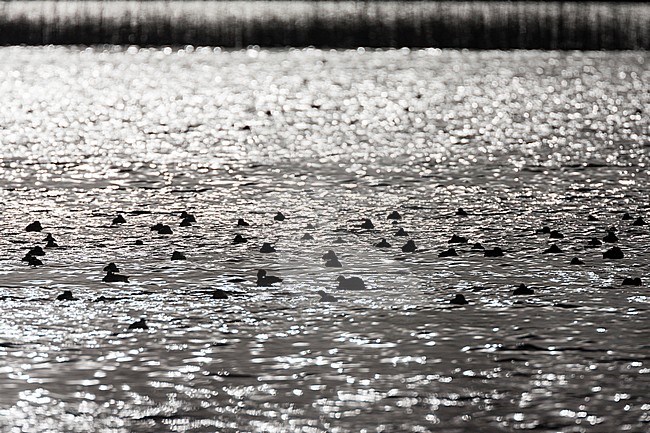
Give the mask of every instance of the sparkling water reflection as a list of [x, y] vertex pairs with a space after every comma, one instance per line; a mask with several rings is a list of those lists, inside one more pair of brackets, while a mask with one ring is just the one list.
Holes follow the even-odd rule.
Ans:
[[[624, 212], [648, 219], [648, 119], [650, 71], [645, 53], [464, 52], [448, 51], [225, 51], [188, 47], [184, 50], [27, 48], [2, 48], [0, 61], [1, 229], [0, 304], [0, 425], [5, 431], [129, 432], [174, 431], [346, 432], [351, 431], [646, 431], [649, 424], [647, 286], [621, 286], [624, 277], [649, 278], [648, 228], [620, 219]], [[606, 247], [588, 248], [587, 240], [603, 237], [614, 225], [624, 260], [602, 260]], [[31, 267], [20, 260], [34, 245], [44, 245], [45, 233], [52, 233], [60, 247], [46, 249], [43, 266]], [[130, 283], [103, 283], [103, 267], [114, 261]], [[337, 276], [362, 276], [367, 290], [337, 290]], [[284, 279], [272, 287], [255, 286], [258, 268]], [[343, 268], [325, 267], [321, 255], [335, 249]], [[503, 248], [505, 257], [487, 258], [474, 244]], [[174, 234], [162, 236], [149, 228], [156, 223], [170, 224]], [[511, 296], [521, 282], [534, 289], [534, 296]], [[543, 225], [562, 232], [563, 240], [536, 233]], [[195, 214], [197, 222], [180, 228], [182, 210]], [[130, 323], [145, 317], [149, 330], [127, 330]], [[338, 297], [338, 302], [319, 302], [319, 289]], [[43, 233], [24, 231], [34, 219], [43, 223]], [[457, 292], [471, 302], [462, 306], [448, 304]], [[65, 290], [71, 290], [77, 301], [54, 301]], [[468, 244], [448, 244], [452, 234], [468, 237]], [[410, 254], [399, 249], [410, 238], [418, 248]], [[274, 244], [277, 253], [259, 253], [263, 242]], [[395, 224], [385, 217], [395, 209], [404, 217]], [[212, 299], [216, 288], [227, 291], [229, 299]], [[459, 257], [437, 257], [452, 245]], [[185, 253], [187, 260], [169, 261], [173, 251]], [[374, 231], [360, 228], [364, 218], [372, 219]], [[564, 253], [541, 254], [556, 243]], [[575, 255], [586, 262], [581, 266], [568, 264]], [[237, 232], [249, 242], [232, 245]], [[411, 237], [392, 236], [402, 226]], [[374, 247], [384, 237], [393, 247]], [[279, 210], [287, 217], [283, 222], [272, 219]], [[127, 223], [110, 224], [119, 213]], [[252, 223], [238, 228], [239, 217]]]

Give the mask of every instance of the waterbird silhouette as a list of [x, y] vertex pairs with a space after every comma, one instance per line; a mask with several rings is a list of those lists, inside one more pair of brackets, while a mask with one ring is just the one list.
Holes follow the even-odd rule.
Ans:
[[227, 292], [221, 289], [215, 289], [212, 295], [212, 298], [215, 299], [228, 299], [228, 295]]
[[328, 250], [322, 257], [323, 260], [329, 260], [333, 258], [336, 259], [337, 257], [336, 253], [332, 250]]
[[641, 278], [637, 277], [633, 278], [629, 277], [627, 277], [623, 279], [622, 285], [641, 286], [642, 286], [642, 282]]
[[404, 252], [414, 252], [417, 248], [415, 242], [412, 240], [408, 240], [405, 245], [402, 246], [401, 249]]
[[158, 234], [164, 235], [173, 234], [173, 231], [169, 225], [162, 225], [158, 231]]
[[141, 318], [141, 319], [129, 325], [128, 330], [145, 330], [149, 329], [149, 328], [144, 318]]
[[458, 208], [455, 215], [464, 217], [468, 216], [468, 214], [463, 208]]
[[23, 259], [23, 261], [25, 261], [31, 266], [39, 266], [43, 265], [43, 262], [36, 257], [28, 253]]
[[39, 232], [43, 229], [40, 222], [39, 221], [35, 221], [26, 226], [25, 231], [30, 232]]
[[276, 250], [270, 243], [264, 242], [262, 246], [259, 251], [262, 253], [269, 253], [276, 252]]
[[353, 290], [362, 290], [366, 288], [365, 284], [362, 279], [358, 277], [353, 277], [347, 278], [342, 275], [337, 278], [338, 285], [338, 289]]
[[56, 242], [56, 240], [49, 232], [46, 237], [42, 240], [44, 241], [48, 241], [46, 242], [52, 241]]
[[624, 255], [622, 251], [619, 247], [613, 247], [602, 253], [604, 254], [603, 255], [603, 259], [623, 259]]
[[108, 272], [119, 273], [119, 269], [115, 263], [111, 262], [103, 268], [103, 271]]
[[239, 244], [248, 242], [248, 239], [244, 237], [240, 234], [236, 234], [232, 242], [232, 244]]
[[448, 241], [448, 243], [455, 243], [464, 244], [468, 243], [468, 239], [466, 237], [455, 235], [457, 234], [453, 234], [451, 238]]
[[66, 301], [71, 300], [69, 301], [77, 300], [77, 299], [73, 297], [72, 291], [68, 290], [65, 290], [64, 292], [58, 295], [56, 299], [59, 301]]
[[326, 263], [325, 262], [325, 267], [342, 267], [342, 265], [338, 259], [337, 257], [333, 257], [329, 259], [328, 259]]
[[44, 250], [39, 246], [35, 246], [27, 253], [33, 256], [44, 256], [45, 254]]
[[540, 229], [537, 229], [536, 232], [538, 234], [550, 234], [551, 232], [551, 231], [550, 227], [546, 226], [544, 226]]
[[499, 247], [495, 247], [491, 250], [485, 250], [484, 253], [484, 257], [502, 257], [504, 254], [503, 250]]
[[112, 221], [112, 225], [124, 224], [126, 221], [124, 217], [120, 214], [118, 214]]
[[278, 213], [274, 216], [274, 220], [279, 221], [284, 221], [286, 217], [281, 213], [283, 212], [276, 212]]
[[557, 230], [551, 230], [549, 238], [552, 239], [563, 239], [564, 237], [564, 235], [560, 232]]
[[305, 229], [310, 230], [314, 230], [315, 228], [315, 227], [312, 223], [308, 223], [305, 228]]
[[583, 265], [584, 263], [585, 262], [580, 259], [581, 258], [575, 257], [571, 260], [570, 264], [573, 265]]
[[174, 251], [172, 254], [171, 259], [172, 261], [181, 260], [186, 260], [186, 256], [181, 252], [178, 251]]
[[534, 294], [534, 290], [529, 288], [524, 284], [520, 284], [518, 288], [513, 291], [513, 295], [530, 295]]
[[364, 219], [364, 220], [360, 227], [363, 229], [367, 229], [370, 230], [376, 228], [370, 219]]
[[485, 250], [481, 243], [475, 243], [472, 247], [471, 249], [474, 250]]
[[258, 287], [271, 287], [273, 284], [282, 282], [284, 280], [276, 276], [271, 276], [267, 275], [267, 270], [260, 269], [257, 273], [257, 281], [256, 283]]
[[301, 238], [301, 240], [314, 240], [314, 238], [311, 234], [307, 233], [305, 233]]
[[243, 219], [241, 218], [239, 218], [237, 222], [238, 227], [239, 226], [243, 226], [246, 227], [251, 225]]
[[615, 243], [619, 240], [615, 233], [612, 231], [608, 231], [608, 233], [604, 238], [603, 236], [603, 241], [609, 243]]
[[593, 215], [590, 214], [587, 218], [588, 221], [599, 221], [599, 219]]
[[46, 244], [45, 248], [54, 248], [58, 247], [58, 245], [53, 239], [49, 239]]
[[591, 240], [587, 242], [587, 246], [590, 247], [594, 247], [601, 246], [602, 244], [602, 243], [599, 239], [595, 238], [592, 238]]
[[188, 227], [192, 226], [192, 225], [191, 221], [187, 219], [184, 219], [180, 222], [179, 226], [182, 227]]
[[634, 226], [641, 226], [646, 225], [646, 223], [642, 217], [638, 217], [632, 224]]
[[392, 211], [387, 217], [387, 219], [392, 220], [398, 220], [402, 219], [402, 216], [396, 211]]
[[632, 218], [632, 217], [629, 213], [625, 212], [621, 219], [624, 220], [631, 220]]
[[150, 228], [151, 231], [158, 231], [164, 227], [165, 226], [161, 223], [157, 223], [153, 225]]
[[459, 305], [465, 305], [469, 303], [462, 294], [456, 294], [454, 298], [449, 301], [450, 304]]
[[135, 241], [135, 245], [144, 245], [144, 242], [142, 240], [138, 239]]
[[559, 254], [564, 252], [555, 244], [552, 244], [550, 247], [543, 251], [543, 254]]
[[102, 280], [104, 282], [116, 282], [129, 283], [128, 276], [118, 274], [114, 272], [109, 270]]
[[382, 248], [390, 248], [391, 246], [392, 245], [388, 243], [385, 238], [382, 238], [381, 241], [376, 244], [375, 243], [375, 247]]
[[450, 248], [447, 250], [443, 251], [438, 254], [438, 257], [444, 258], [445, 257], [454, 257], [459, 256], [454, 248]]
[[195, 223], [196, 221], [196, 219], [194, 215], [192, 214], [190, 214], [186, 211], [182, 211], [180, 214], [180, 218], [184, 220], [186, 220], [190, 223]]
[[323, 302], [336, 302], [339, 300], [335, 296], [328, 294], [324, 291], [322, 290], [318, 290], [317, 292], [320, 296], [320, 301]]
[[408, 232], [405, 231], [404, 228], [399, 228], [397, 232], [393, 235], [396, 236], [408, 236]]

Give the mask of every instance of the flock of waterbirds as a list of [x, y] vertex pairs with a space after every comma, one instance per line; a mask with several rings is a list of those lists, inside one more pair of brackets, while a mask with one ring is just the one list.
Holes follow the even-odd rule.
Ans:
[[[40, 257], [47, 255], [45, 250], [59, 247], [53, 235], [49, 233], [43, 240], [47, 244], [43, 247], [37, 245], [30, 249], [21, 260], [34, 267], [44, 265]], [[101, 281], [108, 283], [129, 283], [129, 277], [120, 273], [118, 266], [112, 262], [102, 268], [106, 274]], [[586, 247], [591, 248], [601, 247], [605, 244], [616, 244], [619, 240], [616, 227], [611, 225], [601, 239], [593, 238], [588, 241]], [[339, 290], [365, 290], [366, 286], [363, 280], [356, 276], [348, 277], [341, 275], [336, 279]], [[283, 279], [277, 276], [269, 275], [265, 269], [258, 269], [256, 283], [258, 287], [270, 287], [282, 283]], [[502, 257], [507, 252], [498, 246], [488, 250], [479, 243], [473, 243], [471, 250], [482, 251], [485, 257]], [[343, 266], [334, 250], [330, 250], [322, 255], [325, 267], [343, 268]], [[615, 260], [624, 258], [624, 253], [619, 247], [614, 245], [602, 252], [602, 259], [607, 260]], [[548, 235], [549, 239], [563, 239], [564, 235], [559, 231], [545, 226], [535, 231], [536, 235]], [[149, 228], [161, 235], [172, 235], [174, 231], [170, 225], [157, 223]], [[181, 221], [179, 226], [186, 227], [196, 223], [196, 217], [184, 210], [180, 215]], [[634, 218], [628, 213], [624, 213], [622, 217], [623, 221], [632, 221], [631, 226], [643, 226], [647, 223], [641, 216]], [[534, 295], [534, 290], [521, 283], [512, 293], [513, 296]], [[409, 239], [400, 247], [403, 253], [412, 253], [417, 251], [418, 247], [413, 239]], [[454, 233], [448, 241], [449, 244], [469, 244], [469, 239]], [[621, 285], [641, 286], [643, 283], [640, 277], [625, 277]], [[59, 301], [72, 301], [77, 300], [69, 289], [55, 297]], [[338, 298], [319, 289], [320, 302], [337, 302]], [[447, 302], [454, 305], [465, 305], [470, 303], [461, 293]], [[455, 248], [451, 247], [437, 254], [440, 258], [460, 256]], [[145, 318], [142, 318], [129, 326], [128, 330], [141, 329], [148, 329]], [[39, 221], [34, 221], [24, 229], [28, 232], [40, 232], [44, 230]], [[212, 294], [213, 299], [228, 299], [228, 291], [216, 288]], [[555, 243], [541, 252], [545, 254], [560, 254], [564, 252]], [[270, 243], [264, 242], [258, 251], [262, 253], [274, 253], [277, 249]], [[374, 231], [375, 227], [371, 219], [363, 219], [359, 227], [364, 230]], [[393, 211], [386, 217], [394, 224], [398, 224], [402, 217], [398, 211]], [[234, 237], [232, 244], [248, 243], [248, 239], [238, 232]], [[185, 254], [179, 251], [173, 251], [169, 260], [186, 260]], [[373, 246], [377, 248], [393, 248], [385, 237]], [[112, 225], [127, 224], [126, 220], [121, 214], [112, 219]], [[410, 235], [401, 227], [392, 236], [397, 237], [406, 237]], [[251, 224], [241, 217], [236, 224], [239, 228], [247, 227]], [[571, 265], [584, 265], [583, 260], [575, 256], [570, 262]], [[456, 212], [457, 217], [469, 217], [468, 213], [460, 207]], [[281, 211], [274, 216], [274, 221], [282, 221], [286, 218]], [[301, 240], [313, 240], [313, 236], [307, 232]], [[98, 302], [110, 300], [103, 295], [94, 300]], [[588, 221], [599, 221], [595, 216], [589, 214]], [[339, 244], [346, 242], [339, 237], [332, 243]], [[143, 245], [143, 240], [136, 240], [135, 245]], [[305, 229], [315, 229], [310, 222]]]

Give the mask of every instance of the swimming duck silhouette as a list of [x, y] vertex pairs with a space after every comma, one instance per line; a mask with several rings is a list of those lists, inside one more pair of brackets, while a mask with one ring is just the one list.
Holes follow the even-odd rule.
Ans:
[[458, 208], [456, 212], [456, 215], [459, 216], [464, 216], [462, 217], [468, 216], [468, 213], [462, 208]]
[[141, 318], [141, 319], [129, 325], [128, 330], [145, 330], [149, 329], [149, 328], [144, 318]]
[[320, 301], [323, 302], [336, 302], [339, 300], [335, 296], [328, 294], [324, 291], [319, 289], [317, 293], [320, 295]]
[[376, 228], [370, 219], [364, 219], [364, 221], [361, 225], [361, 228], [370, 230]]
[[405, 245], [402, 246], [401, 249], [404, 252], [414, 252], [417, 248], [415, 242], [412, 240], [408, 240]]
[[23, 259], [23, 261], [25, 261], [31, 266], [39, 266], [43, 265], [43, 262], [36, 257], [28, 253]]
[[182, 227], [188, 227], [192, 226], [192, 222], [188, 219], [184, 219], [180, 222], [179, 226]]
[[239, 244], [248, 242], [248, 239], [243, 237], [241, 234], [236, 234], [232, 242], [232, 244]]
[[557, 230], [551, 230], [549, 238], [552, 239], [563, 239], [564, 237], [564, 235], [560, 232]]
[[623, 279], [622, 285], [641, 286], [642, 286], [642, 282], [641, 278], [637, 277], [635, 278], [627, 277]]
[[458, 305], [465, 305], [469, 303], [462, 294], [456, 294], [454, 298], [448, 302], [451, 304]]
[[150, 231], [158, 231], [164, 227], [165, 226], [161, 223], [156, 223], [150, 227]]
[[126, 221], [124, 217], [120, 214], [118, 214], [112, 221], [112, 225], [124, 224]]
[[33, 256], [44, 256], [45, 254], [44, 250], [39, 246], [35, 246], [27, 253]]
[[45, 248], [54, 248], [58, 247], [58, 245], [53, 239], [49, 239], [46, 244]]
[[559, 254], [564, 252], [555, 244], [552, 244], [550, 247], [543, 251], [543, 254]]
[[529, 295], [534, 294], [534, 290], [529, 288], [525, 285], [522, 282], [518, 288], [513, 291], [513, 295]]
[[593, 215], [590, 214], [587, 219], [589, 221], [598, 221], [599, 219]]
[[491, 250], [485, 250], [484, 253], [484, 257], [502, 257], [504, 254], [503, 250], [499, 247], [495, 247]]
[[325, 267], [342, 267], [342, 265], [338, 259], [337, 257], [333, 257], [329, 259], [328, 259], [326, 263], [325, 262]]
[[228, 295], [227, 292], [221, 289], [215, 289], [212, 295], [212, 298], [215, 299], [228, 299]]
[[70, 290], [66, 290], [61, 294], [58, 295], [56, 299], [59, 301], [65, 301], [69, 300], [71, 301], [76, 300], [78, 299], [74, 298], [72, 293]]
[[305, 233], [301, 238], [301, 240], [314, 240], [314, 238], [311, 234], [307, 233]]
[[56, 240], [49, 232], [46, 237], [42, 240], [47, 242], [52, 241], [56, 242]]
[[323, 260], [329, 260], [333, 258], [336, 259], [337, 257], [336, 253], [332, 250], [328, 250], [322, 257]]
[[603, 241], [609, 243], [614, 243], [618, 242], [619, 239], [618, 238], [613, 231], [608, 231], [608, 233], [604, 238], [603, 236]]
[[575, 257], [571, 260], [570, 264], [573, 265], [583, 265], [584, 263], [584, 261], [583, 261], [577, 257]]
[[158, 234], [164, 235], [173, 234], [173, 231], [169, 225], [162, 225], [158, 231]]
[[257, 281], [256, 283], [258, 287], [271, 287], [273, 284], [282, 282], [284, 280], [276, 276], [271, 276], [267, 275], [267, 271], [260, 269], [257, 273]]
[[456, 235], [454, 233], [448, 242], [449, 243], [455, 243], [464, 244], [468, 243], [468, 239], [465, 237]]
[[624, 220], [631, 220], [632, 218], [630, 214], [626, 212], [625, 212], [621, 219]]
[[338, 289], [355, 290], [362, 290], [366, 288], [365, 284], [362, 279], [358, 277], [353, 277], [347, 278], [342, 275], [337, 278], [338, 285]]
[[274, 220], [279, 221], [284, 221], [286, 217], [280, 212], [276, 212], [278, 213], [274, 216]]
[[108, 272], [119, 273], [119, 269], [115, 263], [111, 262], [103, 268], [103, 271]]
[[104, 282], [118, 282], [129, 283], [128, 276], [122, 275], [115, 273], [114, 272], [109, 270], [102, 280]]
[[622, 251], [619, 247], [613, 247], [608, 250], [604, 252], [603, 253], [603, 259], [620, 259], [624, 258], [624, 255]]
[[537, 229], [536, 232], [538, 234], [550, 234], [551, 232], [551, 231], [550, 227], [546, 226], [544, 226], [540, 229]]
[[190, 214], [186, 211], [182, 211], [180, 215], [180, 218], [184, 220], [186, 220], [190, 223], [195, 223], [196, 221], [196, 219], [194, 215], [192, 214]]
[[310, 230], [314, 230], [315, 228], [315, 227], [312, 223], [308, 223], [305, 228], [305, 229]]
[[245, 219], [239, 218], [237, 224], [239, 226], [250, 226], [250, 224], [244, 220]]
[[259, 251], [262, 253], [269, 253], [276, 252], [276, 249], [269, 243], [264, 242], [262, 246]]
[[591, 240], [587, 242], [587, 246], [591, 247], [595, 247], [603, 245], [602, 244], [602, 242], [596, 238], [592, 238]]
[[172, 254], [171, 259], [172, 261], [179, 260], [186, 260], [186, 256], [181, 252], [177, 251], [174, 251]]
[[438, 254], [438, 257], [452, 257], [459, 256], [454, 248], [450, 248], [447, 250], [443, 251]]
[[144, 242], [142, 240], [138, 239], [135, 241], [135, 245], [144, 245]]
[[404, 228], [399, 228], [397, 232], [393, 235], [396, 236], [408, 236], [408, 232], [405, 231]]
[[40, 222], [39, 221], [35, 221], [27, 225], [25, 230], [28, 232], [39, 232], [43, 229]]
[[632, 224], [634, 226], [641, 226], [646, 225], [646, 223], [643, 219], [642, 217], [638, 217]]
[[390, 248], [391, 246], [386, 240], [385, 238], [382, 238], [381, 241], [376, 244], [375, 243], [375, 247], [382, 248]]
[[397, 211], [393, 211], [388, 215], [387, 219], [390, 220], [398, 220], [402, 219], [401, 215]]
[[485, 249], [482, 245], [481, 243], [475, 243], [472, 247], [471, 249], [474, 250], [483, 250]]

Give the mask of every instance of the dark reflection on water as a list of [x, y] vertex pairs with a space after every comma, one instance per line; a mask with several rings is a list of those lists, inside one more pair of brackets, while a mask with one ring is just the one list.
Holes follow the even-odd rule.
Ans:
[[[648, 420], [647, 286], [621, 286], [624, 276], [648, 278], [648, 228], [621, 219], [623, 212], [648, 219], [648, 68], [644, 54], [399, 51], [376, 52], [266, 51], [110, 51], [11, 48], [2, 50], [0, 123], [2, 199], [0, 289], [0, 425], [6, 431], [226, 431], [321, 432], [374, 431], [646, 431]], [[603, 247], [586, 248], [589, 239], [602, 237], [615, 225], [624, 260], [602, 260]], [[44, 245], [45, 233], [53, 233], [60, 247], [46, 250], [42, 266], [32, 268], [20, 260], [33, 245]], [[369, 289], [362, 291], [336, 290], [339, 274], [362, 276]], [[131, 283], [102, 283], [104, 265], [114, 261]], [[254, 285], [258, 268], [285, 279], [272, 289]], [[460, 257], [438, 258], [453, 234], [465, 236], [471, 243], [454, 245]], [[504, 248], [504, 258], [489, 258], [470, 248], [474, 242]], [[326, 268], [320, 256], [334, 248], [343, 268]], [[534, 233], [545, 224], [565, 234], [562, 240]], [[149, 230], [155, 222], [170, 224], [174, 233], [165, 237]], [[195, 214], [198, 223], [179, 228], [181, 210]], [[510, 295], [521, 282], [536, 290], [533, 296]], [[128, 331], [128, 325], [145, 316], [150, 330]], [[37, 219], [45, 226], [42, 233], [25, 233], [24, 226]], [[319, 303], [318, 289], [335, 295], [339, 302]], [[461, 292], [471, 304], [456, 307], [447, 302]], [[71, 290], [78, 301], [53, 301], [63, 290]], [[412, 238], [419, 250], [404, 254], [399, 247]], [[231, 293], [227, 300], [211, 299], [215, 287]], [[259, 253], [263, 241], [276, 245], [277, 253]], [[556, 255], [542, 254], [553, 242], [565, 252]], [[393, 209], [403, 214], [397, 225], [385, 218]], [[364, 217], [373, 219], [375, 231], [360, 229]], [[247, 244], [231, 245], [237, 232], [250, 239]], [[185, 253], [187, 261], [169, 261], [174, 250]], [[383, 237], [393, 245], [386, 249], [373, 247]], [[127, 223], [110, 226], [118, 212]], [[586, 262], [581, 266], [568, 264], [575, 255]], [[284, 222], [272, 220], [279, 210], [288, 217]], [[392, 236], [402, 226], [411, 237]], [[252, 226], [236, 227], [241, 216]], [[470, 215], [455, 216], [460, 206]], [[315, 240], [299, 240], [308, 231]]]

